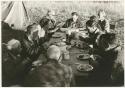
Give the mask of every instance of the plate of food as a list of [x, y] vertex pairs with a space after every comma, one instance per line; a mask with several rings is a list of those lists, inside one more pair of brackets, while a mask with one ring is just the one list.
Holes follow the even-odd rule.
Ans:
[[90, 55], [88, 54], [81, 54], [77, 56], [77, 59], [82, 60], [86, 60], [90, 58]]
[[67, 28], [61, 28], [59, 29], [63, 32], [65, 32], [70, 29]]
[[65, 34], [60, 32], [56, 32], [51, 36], [54, 37], [64, 37], [65, 35]]
[[87, 64], [80, 64], [77, 66], [77, 70], [81, 72], [88, 72], [93, 70], [93, 67], [91, 65]]
[[51, 36], [55, 38], [60, 38], [62, 36], [58, 33], [56, 33]]

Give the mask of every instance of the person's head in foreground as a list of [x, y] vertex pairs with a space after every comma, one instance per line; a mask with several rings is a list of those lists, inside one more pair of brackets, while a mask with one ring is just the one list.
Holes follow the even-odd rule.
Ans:
[[60, 55], [61, 57], [61, 52], [59, 47], [55, 45], [51, 45], [47, 50], [47, 56], [49, 60], [56, 60], [60, 62], [61, 60]]
[[21, 51], [21, 45], [20, 41], [19, 41], [15, 39], [10, 39], [12, 40], [8, 41], [7, 45], [7, 49], [12, 52], [12, 53], [16, 55], [20, 53]]
[[106, 14], [104, 10], [100, 10], [98, 13], [99, 20], [103, 21], [105, 18]]
[[76, 22], [78, 18], [79, 17], [77, 12], [72, 12], [71, 14], [74, 22]]
[[48, 60], [48, 62], [42, 65], [31, 71], [27, 77], [26, 78], [24, 82], [24, 86], [31, 87], [69, 87], [71, 83], [72, 75], [72, 69], [70, 67], [60, 63], [58, 63], [60, 55], [60, 51], [58, 47], [54, 45], [53, 45], [49, 47], [47, 51], [48, 58], [51, 60]]
[[28, 39], [32, 41], [33, 40], [38, 39], [36, 38], [40, 37], [38, 38], [43, 37], [45, 36], [45, 32], [42, 28], [41, 30], [41, 26], [38, 24], [34, 23], [30, 25], [27, 27], [27, 33]]

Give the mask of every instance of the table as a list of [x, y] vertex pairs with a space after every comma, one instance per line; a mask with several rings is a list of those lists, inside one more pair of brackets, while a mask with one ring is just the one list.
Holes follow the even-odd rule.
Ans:
[[[76, 63], [85, 64], [89, 64], [89, 60], [86, 60], [82, 61], [77, 59], [77, 56], [80, 54], [88, 54], [89, 50], [84, 50], [74, 47], [73, 47], [69, 50], [70, 58], [69, 60], [64, 60], [63, 58], [62, 62], [63, 64], [71, 66], [72, 69], [75, 76], [81, 76], [88, 77], [90, 72], [81, 72], [77, 70], [77, 66], [78, 64]], [[55, 42], [59, 42], [62, 40], [59, 38], [52, 38], [54, 37], [50, 38], [49, 44], [50, 43], [51, 44]], [[57, 32], [59, 33], [63, 33], [61, 35], [65, 37], [67, 35], [63, 32]]]
[[77, 59], [77, 55], [82, 54], [88, 54], [89, 50], [84, 50], [80, 51], [82, 50], [75, 47], [73, 47], [69, 50], [70, 54], [70, 59], [68, 60], [62, 60], [62, 63], [66, 65], [71, 66], [72, 70], [73, 70], [74, 80], [75, 86], [78, 87], [89, 86], [90, 85], [90, 81], [91, 73], [93, 72], [79, 72], [77, 69], [77, 65], [75, 63], [85, 64], [89, 64], [90, 63], [89, 60], [83, 60], [81, 61]]
[[79, 49], [74, 47], [69, 50], [70, 54], [70, 59], [68, 60], [62, 60], [62, 63], [66, 65], [71, 66], [72, 69], [75, 76], [83, 76], [87, 77], [88, 76], [90, 72], [81, 72], [77, 70], [77, 66], [78, 64], [76, 63], [85, 64], [89, 64], [89, 60], [84, 60], [82, 61], [77, 59], [77, 56], [80, 54], [88, 54], [88, 50], [82, 50], [82, 51]]
[[[87, 60], [81, 61], [77, 59], [77, 56], [80, 54], [88, 54], [89, 53], [89, 49], [87, 49], [83, 50], [76, 47], [71, 47], [71, 49], [69, 49], [70, 59], [67, 60], [63, 59], [62, 58], [62, 63], [66, 65], [71, 66], [73, 73], [74, 77], [73, 81], [74, 79], [75, 85], [76, 86], [88, 86], [89, 84], [89, 79], [91, 72], [79, 72], [77, 69], [77, 65], [79, 65], [75, 63], [85, 64], [89, 64], [89, 60]], [[49, 42], [49, 43], [53, 44], [51, 43], [54, 42], [61, 39], [55, 38], [57, 39], [51, 38]], [[39, 57], [46, 58], [42, 55]], [[45, 60], [47, 59], [43, 59]]]

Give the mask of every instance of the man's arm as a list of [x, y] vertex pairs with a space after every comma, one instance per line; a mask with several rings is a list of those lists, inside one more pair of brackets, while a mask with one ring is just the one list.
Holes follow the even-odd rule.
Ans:
[[65, 24], [61, 27], [63, 28], [68, 28], [70, 25], [70, 19], [66, 20]]
[[[30, 56], [30, 57], [36, 56], [40, 50], [40, 47], [39, 44], [35, 41], [33, 45], [30, 45], [30, 44], [29, 45], [27, 41], [24, 40], [22, 43], [22, 47], [24, 49], [24, 52], [23, 53], [26, 54], [26, 56]], [[25, 52], [25, 53], [24, 52]]]
[[108, 20], [106, 20], [106, 23], [105, 28], [106, 32], [108, 32], [109, 34], [110, 30], [110, 25]]

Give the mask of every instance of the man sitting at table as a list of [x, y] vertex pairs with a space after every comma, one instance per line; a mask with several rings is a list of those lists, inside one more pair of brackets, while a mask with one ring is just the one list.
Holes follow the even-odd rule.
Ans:
[[54, 46], [56, 45], [52, 45], [48, 48], [47, 53], [48, 59], [47, 63], [44, 64], [35, 69], [30, 72], [29, 76], [27, 76], [27, 77], [24, 83], [25, 83], [24, 86], [37, 87], [69, 87], [71, 83], [72, 75], [72, 69], [68, 66], [65, 65], [61, 63], [60, 62], [61, 59], [60, 58], [61, 52], [59, 48], [60, 47]]
[[8, 86], [15, 85], [19, 84], [20, 86], [22, 82], [24, 77], [30, 69], [30, 67], [32, 63], [32, 61], [28, 58], [22, 58], [20, 54], [22, 50], [20, 41], [15, 39], [10, 39], [12, 40], [8, 41], [7, 45], [5, 47], [1, 47], [4, 48], [1, 50], [3, 50], [2, 65], [2, 86], [6, 87]]
[[27, 29], [26, 35], [24, 37], [21, 42], [22, 50], [21, 55], [24, 57], [28, 57], [33, 61], [37, 59], [39, 55], [42, 51], [42, 47], [41, 49], [42, 45], [42, 41], [43, 43], [42, 39], [43, 39], [45, 34], [44, 30], [42, 30], [39, 24], [34, 24], [36, 23], [33, 24], [28, 26]]
[[62, 27], [65, 28], [69, 28], [74, 29], [76, 30], [68, 30], [67, 33], [67, 39], [70, 41], [69, 35], [70, 37], [71, 33], [76, 32], [78, 32], [77, 28], [82, 28], [83, 26], [83, 25], [79, 17], [77, 12], [73, 12], [71, 13], [72, 17], [73, 18], [68, 19]]
[[19, 66], [18, 65], [22, 60], [22, 58], [20, 56], [21, 49], [21, 45], [19, 41], [15, 39], [11, 39], [6, 45], [4, 43], [2, 46], [2, 86], [6, 87], [14, 84], [18, 81], [16, 81], [17, 77], [16, 74], [15, 74], [17, 70], [15, 72], [15, 67]]
[[71, 13], [72, 17], [73, 18], [68, 19], [63, 26], [63, 28], [70, 28], [68, 27], [73, 28], [82, 28], [83, 26], [81, 21], [79, 17], [77, 12], [73, 12]]
[[92, 44], [94, 43], [96, 38], [99, 33], [99, 29], [98, 29], [96, 24], [97, 24], [96, 20], [96, 16], [91, 16], [90, 18], [86, 23], [86, 29], [88, 30], [89, 36], [89, 43]]
[[57, 31], [59, 27], [58, 26], [58, 22], [56, 22], [55, 15], [56, 15], [54, 10], [48, 10], [47, 15], [43, 17], [40, 21], [40, 25], [42, 29], [43, 28], [45, 30], [46, 34], [45, 38], [46, 36], [46, 40], [50, 40], [48, 39], [51, 38], [52, 34]]

